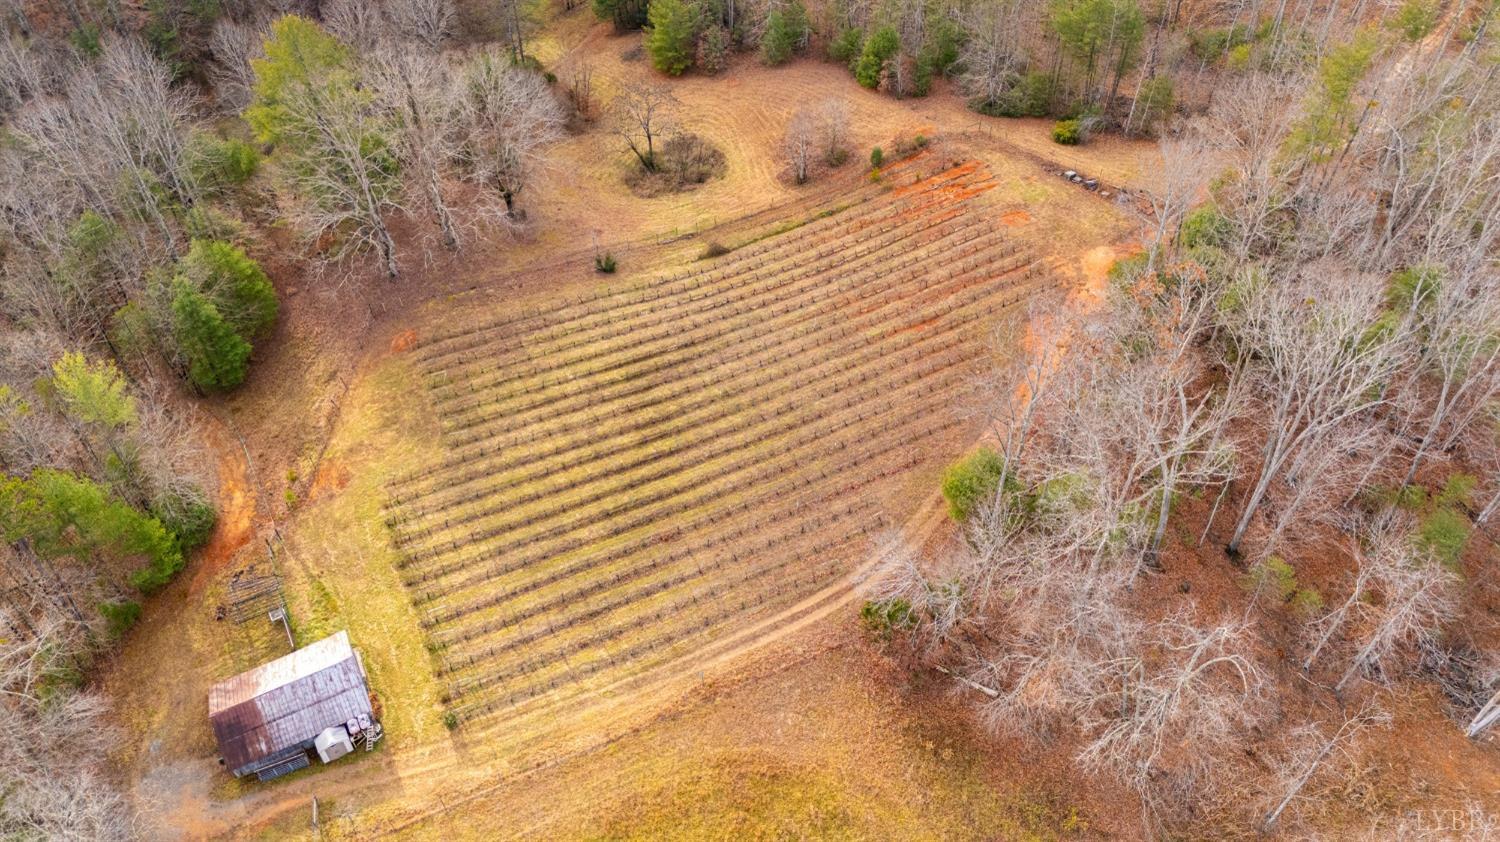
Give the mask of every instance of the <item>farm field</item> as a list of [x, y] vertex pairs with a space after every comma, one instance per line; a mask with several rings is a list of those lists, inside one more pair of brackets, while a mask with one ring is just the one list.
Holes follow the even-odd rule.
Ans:
[[1492, 572], [1500, 546], [1500, 193], [1499, 3], [1153, 4], [1130, 0], [989, 3], [373, 0], [99, 3], [16, 0], [0, 16], [0, 674], [10, 762], [0, 767], [0, 840], [813, 840], [1480, 839], [1500, 835], [1500, 596]]
[[[179, 804], [156, 820], [163, 837], [302, 835], [313, 795], [354, 839], [396, 830], [419, 839], [442, 835], [449, 811], [477, 800], [525, 798], [534, 769], [564, 768], [673, 715], [714, 682], [777, 660], [776, 649], [853, 623], [875, 544], [889, 529], [928, 535], [944, 519], [935, 490], [943, 466], [972, 445], [983, 423], [965, 412], [972, 375], [1012, 350], [994, 332], [1019, 320], [1033, 298], [1095, 287], [1129, 230], [1118, 211], [1038, 166], [969, 140], [938, 137], [920, 154], [887, 164], [877, 182], [852, 169], [783, 201], [682, 237], [656, 232], [620, 243], [618, 274], [596, 274], [586, 254], [540, 255], [482, 278], [473, 263], [420, 301], [380, 308], [357, 370], [338, 376], [286, 356], [288, 378], [327, 378], [328, 440], [303, 447], [282, 495], [274, 467], [225, 465], [225, 482], [249, 487], [262, 517], [285, 495], [286, 511], [232, 562], [168, 590], [178, 618], [148, 617], [115, 674], [156, 676], [112, 689], [135, 711], [124, 724], [144, 749], [121, 752], [142, 804]], [[305, 642], [344, 628], [359, 641], [386, 715], [387, 741], [370, 759], [250, 790], [211, 774], [212, 737], [186, 706], [235, 666], [222, 654], [237, 647], [214, 615], [234, 577], [273, 543], [296, 639]], [[274, 422], [246, 420], [275, 406], [280, 392], [249, 393], [235, 412], [235, 426], [275, 430]], [[137, 660], [171, 651], [166, 671]], [[835, 786], [827, 798], [866, 800]], [[753, 677], [731, 692], [761, 693]], [[829, 727], [864, 728], [847, 717]], [[727, 253], [703, 257], [716, 241]]]
[[398, 564], [432, 642], [452, 718], [465, 723], [588, 694], [799, 602], [851, 573], [891, 515], [868, 497], [870, 487], [945, 457], [934, 444], [973, 434], [960, 417], [929, 408], [950, 405], [989, 348], [988, 327], [1050, 281], [1031, 249], [975, 207], [993, 182], [983, 165], [926, 155], [891, 167], [874, 183], [791, 230], [657, 275], [528, 312], [431, 331], [409, 352], [425, 377], [430, 405], [442, 421], [442, 457], [389, 482], [386, 518], [401, 556]]
[[[856, 87], [836, 68], [804, 60], [775, 70], [747, 62], [730, 80], [684, 79], [675, 92], [728, 157], [728, 175], [688, 194], [640, 200], [622, 184], [608, 136], [589, 131], [561, 143], [537, 193], [538, 238], [475, 243], [460, 260], [438, 257], [410, 282], [346, 304], [335, 285], [289, 291], [286, 321], [297, 333], [224, 408], [226, 440], [242, 434], [247, 463], [221, 465], [221, 487], [247, 499], [245, 530], [224, 534], [224, 557], [168, 590], [134, 634], [109, 680], [131, 740], [116, 755], [159, 838], [307, 836], [313, 796], [321, 803], [324, 838], [454, 837], [449, 822], [482, 803], [519, 804], [580, 761], [612, 766], [614, 745], [638, 758], [646, 730], [674, 740], [709, 694], [764, 696], [763, 669], [834, 629], [852, 630], [875, 544], [888, 530], [929, 531], [944, 519], [935, 492], [943, 466], [974, 444], [983, 422], [965, 412], [972, 375], [1014, 350], [993, 338], [1036, 298], [1098, 280], [1134, 230], [1125, 212], [1055, 175], [1076, 161], [1043, 162], [1011, 141], [1046, 141], [1041, 124], [993, 135], [968, 131], [960, 104], [892, 100]], [[344, 629], [361, 644], [388, 736], [370, 757], [260, 787], [241, 786], [213, 768], [213, 737], [195, 711], [206, 689], [248, 657], [215, 612], [271, 546], [298, 644]], [[825, 89], [850, 95], [855, 143], [870, 147], [925, 133], [930, 146], [870, 177], [850, 164], [794, 189], [766, 159], [787, 109], [773, 93]], [[916, 782], [865, 792], [847, 777], [822, 780], [826, 808], [859, 812], [862, 829], [950, 827], [959, 838], [982, 835], [1005, 805], [950, 817], [900, 807]], [[833, 636], [848, 714], [809, 718], [782, 741], [860, 741], [874, 723], [862, 672], [874, 663], [858, 633]], [[593, 50], [604, 91], [638, 69], [618, 58], [629, 42], [571, 18], [547, 33]], [[959, 776], [937, 762], [919, 788], [974, 794], [996, 782], [981, 767]], [[739, 788], [730, 759], [722, 783], [689, 766], [686, 753], [672, 770], [700, 789]], [[832, 664], [818, 657], [785, 681], [815, 689]], [[591, 240], [619, 258], [617, 274], [593, 271]], [[732, 753], [753, 737], [724, 725], [719, 748]], [[612, 824], [553, 828], [568, 837], [614, 833]], [[758, 108], [730, 109], [719, 98], [726, 84]], [[1142, 148], [1121, 144], [1104, 158], [1133, 162]], [[913, 747], [902, 742], [881, 761], [898, 767]], [[915, 707], [890, 714], [909, 729]]]

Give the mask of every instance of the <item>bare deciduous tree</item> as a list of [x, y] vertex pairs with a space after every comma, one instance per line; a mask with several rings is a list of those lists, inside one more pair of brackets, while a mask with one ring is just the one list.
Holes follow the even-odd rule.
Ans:
[[1259, 666], [1246, 653], [1247, 627], [1243, 621], [1231, 621], [1203, 628], [1176, 617], [1153, 625], [1146, 649], [1131, 654], [1122, 668], [1119, 688], [1083, 713], [1095, 736], [1079, 756], [1086, 767], [1117, 770], [1147, 801], [1148, 808], [1165, 814], [1173, 805], [1158, 802], [1156, 777], [1168, 769], [1194, 783], [1204, 780], [1218, 760], [1244, 738], [1249, 725], [1256, 720], [1265, 678]]
[[1002, 0], [1002, 2], [979, 4], [969, 10], [963, 26], [967, 35], [960, 52], [959, 86], [976, 106], [988, 110], [994, 109], [1008, 94], [1029, 58], [1024, 40], [1028, 31], [1025, 23], [1028, 4], [1014, 0]]
[[397, 247], [386, 220], [386, 215], [401, 208], [402, 194], [394, 132], [389, 113], [372, 107], [373, 93], [363, 88], [350, 68], [338, 65], [331, 73], [325, 66], [316, 73], [301, 72], [287, 75], [285, 83], [278, 86], [274, 109], [252, 106], [252, 123], [263, 122], [257, 129], [276, 143], [279, 166], [276, 171], [291, 202], [291, 216], [304, 235], [327, 246], [333, 259], [372, 250], [377, 253], [388, 278], [398, 278]]
[[1275, 776], [1281, 788], [1276, 800], [1261, 822], [1261, 831], [1269, 833], [1278, 827], [1284, 813], [1300, 798], [1307, 785], [1321, 774], [1327, 774], [1338, 759], [1347, 759], [1352, 745], [1362, 733], [1372, 728], [1388, 727], [1390, 720], [1390, 713], [1370, 702], [1366, 702], [1350, 714], [1345, 716], [1337, 729], [1330, 734], [1313, 722], [1289, 734], [1287, 751], [1274, 763]]
[[[1236, 555], [1257, 512], [1277, 481], [1293, 488], [1314, 478], [1309, 462], [1320, 454], [1354, 449], [1354, 441], [1372, 433], [1372, 423], [1353, 423], [1390, 401], [1383, 386], [1402, 363], [1408, 350], [1403, 323], [1390, 333], [1372, 335], [1371, 328], [1379, 308], [1381, 289], [1374, 279], [1356, 274], [1327, 272], [1320, 277], [1287, 277], [1274, 284], [1250, 281], [1243, 309], [1232, 328], [1246, 349], [1255, 353], [1254, 363], [1246, 369], [1261, 428], [1260, 458], [1255, 478], [1227, 548]], [[1283, 523], [1296, 506], [1283, 506]]]
[[187, 138], [192, 106], [185, 93], [173, 86], [171, 72], [137, 40], [108, 35], [98, 62], [79, 68], [68, 80], [60, 97], [32, 101], [15, 115], [10, 128], [28, 156], [33, 172], [27, 188], [44, 192], [49, 203], [62, 207], [61, 216], [74, 218], [86, 208], [117, 218], [141, 215], [152, 223], [169, 252], [175, 252], [178, 236], [169, 220], [167, 204], [192, 205], [200, 196], [187, 156]]
[[849, 141], [850, 111], [848, 103], [841, 99], [831, 98], [824, 101], [820, 106], [817, 113], [819, 140], [822, 150], [824, 163], [829, 166], [839, 166], [848, 154]]
[[565, 119], [562, 109], [543, 79], [535, 72], [510, 66], [508, 59], [494, 50], [475, 55], [464, 67], [457, 82], [458, 140], [457, 151], [466, 178], [497, 192], [504, 201], [508, 218], [515, 216], [515, 200], [530, 183], [542, 163], [542, 149], [561, 136]]
[[[0, 787], [7, 795], [0, 803], [0, 834], [22, 838], [127, 840], [135, 836], [133, 821], [122, 798], [106, 779], [102, 764], [113, 740], [113, 732], [105, 720], [105, 701], [96, 694], [57, 687], [58, 672], [77, 668], [71, 663], [82, 654], [89, 629], [46, 603], [22, 598], [0, 606], [0, 728], [7, 738], [0, 742]], [[30, 594], [27, 589], [10, 589], [9, 594]]]
[[250, 61], [262, 58], [265, 34], [264, 27], [226, 18], [215, 22], [208, 47], [213, 59], [209, 72], [216, 100], [227, 111], [239, 113], [252, 101], [255, 75]]
[[625, 86], [614, 103], [615, 121], [614, 130], [625, 142], [645, 171], [657, 172], [658, 164], [656, 153], [659, 142], [675, 130], [675, 114], [678, 103], [667, 87], [651, 83], [636, 83]]
[[367, 75], [381, 107], [389, 113], [396, 130], [404, 175], [413, 182], [411, 193], [422, 198], [437, 222], [445, 248], [459, 248], [459, 234], [442, 183], [444, 165], [453, 157], [452, 139], [455, 134], [455, 109], [450, 97], [452, 86], [446, 62], [440, 57], [395, 43], [377, 49], [367, 63]]
[[499, 19], [502, 39], [514, 64], [525, 65], [525, 41], [529, 22], [523, 7], [526, 0], [499, 0], [495, 11]]
[[1412, 483], [1423, 461], [1432, 450], [1448, 451], [1474, 426], [1482, 421], [1500, 395], [1500, 343], [1494, 334], [1500, 324], [1500, 272], [1481, 270], [1466, 277], [1446, 276], [1436, 268], [1410, 270], [1416, 279], [1410, 307], [1420, 341], [1405, 383], [1413, 412], [1408, 420], [1416, 427], [1414, 448], [1404, 484]]
[[1350, 526], [1351, 550], [1358, 566], [1348, 598], [1313, 623], [1314, 639], [1302, 667], [1310, 670], [1329, 646], [1346, 638], [1352, 651], [1335, 689], [1341, 691], [1357, 675], [1381, 673], [1395, 654], [1431, 640], [1454, 615], [1457, 596], [1457, 577], [1418, 546], [1409, 518], [1386, 512], [1375, 519]]
[[806, 183], [810, 176], [812, 165], [816, 155], [817, 137], [816, 119], [811, 108], [802, 108], [795, 113], [788, 124], [782, 139], [782, 155], [793, 180], [799, 185]]
[[4, 119], [28, 100], [48, 92], [58, 84], [60, 74], [66, 72], [74, 61], [59, 54], [45, 55], [47, 43], [0, 35], [0, 119]]
[[1217, 174], [1218, 164], [1210, 146], [1194, 136], [1162, 140], [1159, 144], [1160, 166], [1152, 168], [1148, 183], [1136, 193], [1145, 200], [1150, 211], [1146, 218], [1148, 228], [1146, 273], [1154, 271], [1162, 255], [1162, 250], [1169, 239], [1175, 239], [1183, 219], [1191, 208], [1203, 199], [1210, 178]]
[[567, 80], [567, 97], [579, 119], [586, 122], [594, 119], [596, 108], [593, 79], [593, 66], [587, 59], [572, 59], [567, 67], [564, 75]]
[[386, 14], [394, 31], [404, 38], [420, 44], [435, 54], [452, 35], [457, 19], [456, 13], [451, 0], [386, 0], [385, 7]]
[[1295, 104], [1302, 87], [1295, 78], [1257, 74], [1238, 81], [1215, 97], [1203, 128], [1204, 136], [1212, 139], [1219, 147], [1226, 169], [1227, 178], [1216, 190], [1217, 205], [1232, 225], [1230, 252], [1242, 260], [1270, 251], [1278, 231], [1278, 223], [1296, 196], [1286, 186], [1293, 164], [1281, 152], [1291, 127]]
[[327, 29], [345, 43], [363, 53], [373, 49], [390, 34], [391, 24], [382, 12], [382, 5], [365, 0], [327, 0], [322, 7], [322, 20]]
[[[1356, 138], [1356, 153], [1373, 161], [1366, 179], [1382, 200], [1382, 212], [1367, 236], [1357, 239], [1360, 248], [1354, 257], [1374, 266], [1451, 263], [1461, 272], [1481, 266], [1500, 233], [1500, 199], [1489, 179], [1500, 159], [1500, 106], [1490, 70], [1470, 48], [1440, 59], [1435, 67], [1423, 69], [1413, 64], [1391, 70], [1372, 115]], [[1466, 103], [1462, 110], [1452, 107], [1457, 100]]]

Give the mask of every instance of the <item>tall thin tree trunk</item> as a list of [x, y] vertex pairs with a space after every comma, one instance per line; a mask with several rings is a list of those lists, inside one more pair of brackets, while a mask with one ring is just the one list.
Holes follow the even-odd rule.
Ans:
[[30, 38], [34, 32], [24, 9], [19, 2], [12, 7], [12, 16], [15, 22], [17, 29], [23, 38]]
[[1262, 832], [1270, 832], [1275, 828], [1280, 816], [1296, 797], [1331, 751], [1336, 743], [1337, 736], [1324, 744], [1314, 758], [1295, 780], [1283, 798], [1264, 820], [1261, 827]]
[[1500, 510], [1500, 488], [1496, 492], [1485, 506], [1478, 514], [1475, 519], [1478, 524], [1483, 525]]
[[1407, 473], [1402, 483], [1403, 488], [1410, 485], [1414, 480], [1421, 464], [1446, 414], [1445, 405], [1450, 386], [1446, 377], [1441, 393], [1426, 430], [1422, 434]]
[[1281, 462], [1280, 447], [1274, 435], [1267, 443], [1266, 458], [1256, 484], [1246, 502], [1244, 509], [1226, 549], [1229, 555], [1237, 557], [1244, 536], [1253, 517], [1268, 490], [1276, 470], [1272, 461]]
[[433, 205], [445, 247], [451, 250], [458, 250], [459, 242], [450, 211], [442, 195], [440, 181], [435, 168], [429, 170], [427, 181], [427, 189], [429, 200]]
[[1149, 564], [1154, 568], [1160, 568], [1160, 550], [1168, 524], [1172, 501], [1172, 483], [1164, 481], [1162, 489], [1157, 522], [1147, 556]]
[[399, 277], [399, 271], [396, 259], [396, 248], [392, 237], [384, 221], [377, 218], [376, 231], [383, 260], [388, 278], [393, 280]]

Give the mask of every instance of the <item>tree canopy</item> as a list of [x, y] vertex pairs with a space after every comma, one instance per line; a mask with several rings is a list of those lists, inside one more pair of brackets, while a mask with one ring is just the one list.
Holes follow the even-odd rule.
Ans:
[[664, 73], [674, 76], [682, 74], [691, 66], [694, 54], [694, 41], [696, 34], [697, 14], [693, 7], [681, 0], [655, 0], [650, 5], [648, 15], [648, 33], [646, 37], [646, 49], [655, 68]]

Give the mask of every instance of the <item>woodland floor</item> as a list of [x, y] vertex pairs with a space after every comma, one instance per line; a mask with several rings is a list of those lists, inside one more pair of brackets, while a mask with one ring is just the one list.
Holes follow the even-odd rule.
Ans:
[[[455, 464], [453, 432], [441, 413], [443, 383], [422, 360], [450, 334], [536, 309], [577, 308], [581, 318], [604, 318], [589, 308], [661, 287], [661, 277], [716, 265], [694, 260], [710, 240], [741, 247], [720, 262], [855, 218], [850, 196], [869, 195], [868, 209], [916, 207], [918, 199], [900, 194], [960, 169], [983, 188], [932, 218], [932, 237], [965, 225], [1026, 257], [1025, 297], [1057, 289], [1097, 295], [1111, 261], [1129, 250], [1137, 225], [1121, 207], [1063, 181], [1055, 172], [1068, 167], [1128, 187], [1150, 162], [1150, 146], [1113, 139], [1066, 150], [1051, 143], [1044, 122], [979, 118], [947, 92], [904, 102], [858, 88], [844, 69], [809, 59], [771, 70], [746, 58], [720, 77], [671, 81], [687, 126], [724, 149], [727, 176], [682, 195], [639, 199], [624, 186], [620, 141], [598, 126], [562, 141], [543, 180], [524, 198], [532, 222], [522, 237], [476, 228], [461, 255], [442, 254], [406, 225], [408, 272], [397, 286], [365, 276], [314, 277], [290, 251], [264, 256], [285, 302], [277, 334], [261, 345], [250, 382], [205, 418], [209, 444], [220, 457], [221, 526], [185, 575], [152, 603], [103, 682], [127, 734], [115, 757], [154, 838], [293, 838], [311, 836], [312, 799], [317, 798], [323, 838], [932, 838], [1131, 838], [1139, 832], [1130, 798], [1100, 782], [1081, 779], [1061, 751], [1040, 754], [982, 736], [970, 712], [936, 676], [896, 667], [857, 629], [858, 590], [873, 538], [852, 539], [783, 603], [717, 626], [657, 659], [630, 659], [574, 692], [482, 711], [453, 694], [452, 666], [432, 650], [431, 607], [416, 605], [399, 535], [387, 528], [393, 481]], [[233, 575], [251, 566], [280, 573], [299, 645], [345, 627], [364, 655], [389, 736], [376, 751], [264, 785], [238, 783], [218, 767], [204, 708], [208, 686], [246, 666], [243, 634], [216, 616]], [[964, 413], [964, 381], [954, 378], [930, 404], [892, 392], [892, 411], [953, 424], [898, 464], [881, 456], [879, 477], [857, 495], [885, 520], [922, 540], [943, 540], [945, 523], [935, 492], [939, 471], [983, 433]], [[781, 179], [775, 154], [781, 128], [797, 106], [831, 96], [850, 102], [855, 152], [852, 162], [802, 188]], [[589, 55], [602, 98], [649, 68], [621, 57], [639, 43], [575, 13], [551, 24], [534, 49], [549, 69], [569, 55]], [[934, 139], [933, 147], [874, 186], [863, 176], [866, 150], [920, 133]], [[1495, 765], [1437, 727], [1431, 707], [1419, 707], [1407, 721], [1446, 762]], [[970, 364], [1009, 350], [988, 345], [989, 327], [1025, 313], [1020, 299], [961, 329]], [[936, 320], [920, 316], [915, 297], [905, 321], [885, 321], [872, 307], [844, 313], [928, 337]], [[558, 332], [523, 333], [500, 324], [498, 345], [563, 342]], [[750, 528], [769, 530], [780, 502], [774, 495], [747, 507]], [[617, 256], [621, 271], [607, 278], [591, 271], [595, 243]], [[775, 465], [776, 452], [745, 446], [724, 458]], [[592, 638], [558, 637], [579, 652], [617, 632], [598, 624]], [[700, 475], [683, 460], [668, 480], [688, 487]], [[731, 377], [735, 361], [726, 338], [714, 363]], [[900, 430], [883, 425], [858, 438], [878, 442]], [[603, 359], [616, 352], [613, 338], [583, 356]], [[458, 731], [444, 727], [445, 712], [466, 715]], [[515, 393], [548, 392], [543, 379]], [[724, 499], [750, 492], [723, 485]]]

